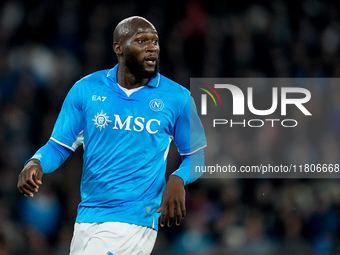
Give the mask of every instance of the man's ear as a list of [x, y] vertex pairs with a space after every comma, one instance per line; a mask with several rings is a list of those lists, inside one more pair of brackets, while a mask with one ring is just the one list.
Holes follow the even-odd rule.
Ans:
[[113, 43], [113, 48], [114, 52], [118, 55], [121, 55], [123, 52], [123, 47], [120, 43], [116, 42]]

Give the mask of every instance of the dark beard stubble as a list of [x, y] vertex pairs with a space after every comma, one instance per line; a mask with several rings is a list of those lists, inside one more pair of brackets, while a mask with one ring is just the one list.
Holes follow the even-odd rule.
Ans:
[[159, 72], [159, 59], [156, 60], [156, 63], [154, 71], [149, 71], [145, 70], [143, 66], [139, 64], [134, 56], [128, 52], [126, 52], [125, 57], [125, 64], [126, 66], [129, 70], [135, 77], [137, 80], [141, 80], [146, 78], [148, 79], [156, 77], [158, 72]]

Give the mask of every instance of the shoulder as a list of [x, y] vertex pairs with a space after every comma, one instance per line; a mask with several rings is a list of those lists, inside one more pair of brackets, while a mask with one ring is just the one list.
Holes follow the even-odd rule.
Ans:
[[170, 92], [172, 94], [177, 96], [175, 97], [189, 97], [190, 93], [188, 89], [176, 82], [162, 75], [160, 75], [160, 80], [159, 87], [162, 89], [164, 89]]
[[96, 72], [95, 72], [85, 76], [79, 80], [75, 82], [73, 86], [71, 88], [68, 94], [70, 96], [77, 97], [78, 99], [76, 100], [82, 100], [80, 99], [97, 89], [101, 87], [102, 88], [108, 86], [108, 82], [107, 75], [109, 71], [110, 70], [101, 70]]
[[110, 70], [108, 69], [104, 70], [102, 70], [94, 72], [85, 76], [76, 82], [75, 84], [85, 84], [92, 83], [90, 84], [101, 82], [107, 82], [107, 77]]
[[159, 87], [159, 91], [162, 95], [162, 97], [171, 107], [178, 115], [182, 113], [184, 108], [189, 105], [190, 101], [190, 91], [186, 88], [178, 83], [162, 75], [160, 77]]

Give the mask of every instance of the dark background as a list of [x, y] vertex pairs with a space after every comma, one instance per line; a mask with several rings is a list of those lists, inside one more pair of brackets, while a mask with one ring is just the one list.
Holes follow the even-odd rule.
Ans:
[[[143, 16], [152, 22], [159, 32], [161, 51], [161, 73], [189, 88], [190, 77], [340, 77], [339, 46], [340, 39], [339, 6], [335, 1], [308, 0], [302, 1], [224, 1], [220, 0], [200, 1], [123, 1], [37, 0], [25, 1], [5, 0], [0, 2], [0, 227], [0, 254], [64, 255], [68, 254], [79, 197], [79, 186], [82, 163], [82, 153], [79, 148], [56, 172], [44, 176], [42, 189], [33, 199], [23, 197], [16, 188], [17, 177], [27, 159], [48, 140], [64, 98], [71, 87], [81, 77], [97, 70], [112, 68], [117, 61], [112, 49], [112, 33], [117, 23], [127, 17], [134, 15]], [[263, 255], [270, 254], [340, 254], [339, 240], [340, 234], [340, 179], [201, 179], [187, 187], [187, 202], [188, 216], [180, 227], [160, 229], [153, 254], [259, 254]], [[280, 144], [282, 150], [293, 160], [322, 163], [336, 163], [339, 156], [340, 148], [339, 132], [340, 118], [340, 86], [336, 85], [325, 87], [316, 87], [313, 96], [318, 102], [313, 112], [321, 116], [322, 122], [308, 123], [306, 132], [282, 136], [274, 129], [269, 129], [254, 136], [244, 136], [236, 131], [223, 138], [227, 149], [222, 155], [232, 162], [250, 163], [254, 156], [259, 163], [277, 156], [275, 148]], [[168, 164], [168, 174], [176, 169], [180, 161], [175, 148], [171, 149]], [[211, 146], [206, 149], [207, 156], [222, 147]], [[249, 142], [258, 147], [255, 151], [249, 151]]]

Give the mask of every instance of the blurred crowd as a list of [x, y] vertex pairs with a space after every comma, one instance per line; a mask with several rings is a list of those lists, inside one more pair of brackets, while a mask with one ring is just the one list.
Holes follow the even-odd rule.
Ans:
[[[160, 37], [161, 57], [161, 73], [189, 88], [190, 77], [302, 77], [335, 78], [340, 76], [340, 3], [319, 0], [289, 1], [225, 1], [221, 0], [199, 1], [192, 0], [176, 1], [106, 1], [54, 0], [5, 0], [0, 2], [0, 250], [0, 255], [64, 255], [68, 254], [78, 204], [80, 200], [79, 187], [82, 164], [82, 152], [79, 148], [58, 170], [43, 177], [43, 185], [34, 199], [23, 197], [16, 188], [17, 177], [27, 159], [48, 140], [64, 98], [71, 87], [81, 77], [97, 70], [112, 68], [117, 61], [112, 49], [112, 33], [117, 23], [127, 17], [134, 15], [144, 16], [156, 26]], [[160, 229], [153, 254], [244, 255], [292, 255], [296, 254], [317, 255], [340, 254], [340, 179], [201, 179], [187, 186], [187, 217], [180, 227]], [[228, 148], [216, 153], [232, 162], [247, 164], [258, 162], [307, 162], [336, 163], [340, 153], [340, 86], [317, 87], [313, 93], [319, 103], [312, 108], [318, 122], [305, 122], [305, 132], [280, 133], [274, 127], [244, 134], [235, 129], [218, 142], [224, 144], [206, 149], [207, 159], [219, 148]], [[181, 160], [173, 146], [169, 155], [167, 175], [176, 169]]]

